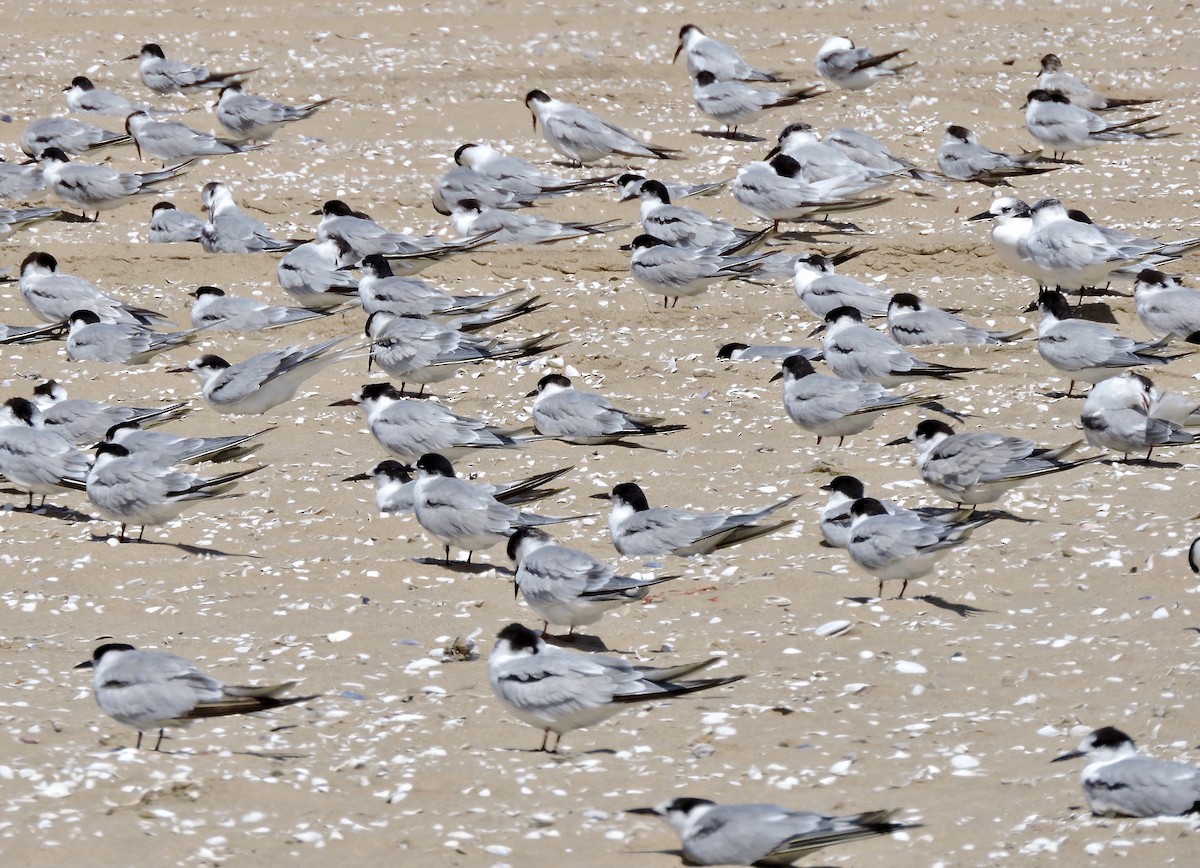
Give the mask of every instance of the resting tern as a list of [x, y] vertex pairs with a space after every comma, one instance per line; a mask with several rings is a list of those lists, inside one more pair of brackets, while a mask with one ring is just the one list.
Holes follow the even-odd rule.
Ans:
[[48, 252], [34, 251], [22, 261], [18, 285], [23, 299], [38, 318], [48, 323], [63, 323], [77, 310], [84, 309], [96, 312], [104, 321], [136, 324], [169, 324], [169, 320], [157, 312], [122, 302], [103, 293], [85, 279], [58, 271], [58, 260]]
[[63, 91], [69, 112], [118, 117], [123, 119], [135, 111], [156, 112], [147, 105], [133, 102], [117, 93], [97, 87], [87, 76], [75, 76]]
[[208, 156], [217, 156], [242, 153], [253, 148], [217, 138], [214, 134], [195, 130], [180, 122], [155, 120], [147, 112], [140, 111], [129, 114], [125, 122], [125, 129], [134, 141], [139, 157], [145, 154], [166, 163], [174, 160]]
[[626, 131], [577, 106], [551, 97], [541, 90], [534, 89], [525, 96], [525, 104], [531, 111], [535, 130], [540, 122], [544, 139], [556, 151], [577, 164], [591, 163], [609, 157], [618, 156], [665, 159], [680, 159], [680, 151], [651, 144], [647, 145]]
[[1010, 186], [1008, 178], [1040, 174], [1062, 168], [1058, 166], [1034, 165], [1042, 155], [1040, 151], [1024, 152], [1020, 154], [1007, 154], [987, 147], [979, 143], [974, 132], [964, 126], [953, 124], [947, 127], [936, 155], [938, 168], [946, 177], [956, 180], [977, 182], [986, 186]]
[[73, 157], [98, 148], [128, 143], [131, 139], [128, 135], [103, 129], [92, 124], [69, 117], [54, 117], [32, 121], [21, 134], [19, 141], [22, 151], [30, 158], [40, 160], [48, 149], [55, 148]]
[[308, 308], [270, 305], [253, 299], [228, 295], [221, 289], [211, 286], [201, 286], [190, 294], [195, 300], [190, 313], [191, 322], [194, 328], [219, 331], [251, 332], [282, 327], [318, 319], [331, 314], [333, 310], [316, 310]]
[[[413, 468], [393, 459], [387, 459], [376, 464], [370, 471], [345, 478], [344, 482], [373, 480], [375, 487], [375, 500], [377, 508], [382, 515], [391, 515], [413, 511], [416, 480], [412, 476]], [[575, 468], [567, 467], [534, 475], [530, 477], [499, 485], [481, 485], [481, 489], [485, 490], [502, 503], [513, 506], [555, 496], [564, 492], [565, 488], [544, 488], [546, 484], [564, 475]]]
[[1157, 119], [1160, 115], [1147, 115], [1115, 123], [1109, 121], [1084, 107], [1074, 104], [1063, 93], [1039, 88], [1029, 92], [1027, 96], [1025, 123], [1030, 134], [1052, 150], [1055, 157], [1059, 157], [1073, 150], [1081, 150], [1107, 143], [1162, 139], [1177, 136], [1177, 132], [1168, 132], [1165, 126], [1147, 128], [1142, 126]]
[[188, 162], [159, 170], [137, 173], [121, 173], [105, 166], [92, 165], [70, 161], [64, 152], [57, 148], [49, 148], [40, 155], [45, 186], [58, 198], [81, 209], [85, 213], [96, 212], [97, 218], [100, 211], [114, 209], [142, 196], [162, 194], [159, 185], [181, 176]]
[[889, 304], [888, 294], [850, 276], [837, 274], [833, 259], [819, 254], [811, 254], [797, 258], [793, 274], [793, 284], [797, 297], [813, 314], [823, 318], [837, 308], [852, 307], [865, 317], [879, 317], [887, 315]]
[[897, 343], [903, 346], [955, 345], [984, 346], [1013, 342], [1031, 330], [1025, 329], [1009, 332], [989, 330], [974, 326], [963, 318], [934, 306], [928, 305], [913, 293], [896, 293], [890, 300], [887, 311], [888, 332]]
[[188, 345], [199, 338], [201, 328], [167, 333], [154, 331], [146, 326], [139, 324], [103, 322], [99, 315], [90, 310], [83, 309], [73, 312], [67, 320], [68, 326], [65, 348], [68, 359], [73, 362], [96, 361], [127, 365], [139, 365], [147, 363], [160, 353]]
[[69, 398], [66, 389], [54, 380], [49, 380], [34, 387], [32, 400], [42, 412], [45, 426], [59, 433], [75, 446], [89, 446], [102, 440], [112, 426], [122, 422], [136, 421], [145, 426], [157, 425], [182, 418], [190, 411], [187, 401], [156, 407], [140, 407], [118, 404], [112, 405], [85, 399]]
[[139, 60], [139, 74], [144, 86], [158, 93], [167, 94], [205, 89], [215, 89], [224, 87], [259, 69], [255, 68], [226, 73], [209, 71], [206, 66], [193, 66], [184, 62], [167, 59], [161, 47], [153, 42], [143, 45], [138, 53], [121, 59], [126, 60]]
[[789, 81], [776, 74], [755, 68], [746, 63], [738, 52], [730, 46], [708, 36], [697, 25], [687, 24], [680, 28], [677, 47], [671, 62], [676, 62], [680, 53], [684, 53], [688, 74], [693, 78], [701, 71], [711, 72], [718, 81], [761, 81], [778, 83]]
[[663, 418], [636, 414], [617, 408], [601, 395], [576, 389], [568, 377], [552, 373], [542, 377], [535, 388], [525, 397], [534, 397], [531, 413], [535, 431], [542, 436], [580, 445], [598, 445], [605, 444], [637, 446], [624, 438], [674, 432], [685, 429], [684, 425], [675, 424], [663, 425]]
[[1176, 422], [1154, 416], [1154, 400], [1158, 396], [1152, 382], [1142, 375], [1127, 371], [1124, 375], [1109, 378], [1097, 384], [1090, 390], [1081, 410], [1081, 422], [1087, 442], [1091, 445], [1121, 453], [1127, 460], [1129, 453], [1145, 451], [1148, 462], [1154, 448], [1162, 446], [1190, 445], [1195, 442], [1195, 437]]
[[213, 181], [205, 184], [201, 191], [201, 201], [208, 213], [208, 219], [203, 228], [200, 239], [202, 247], [209, 253], [248, 253], [289, 251], [304, 243], [300, 240], [275, 238], [264, 224], [248, 214], [237, 205], [228, 186], [220, 182]]
[[824, 41], [816, 56], [815, 65], [818, 75], [843, 89], [854, 91], [865, 90], [881, 78], [899, 75], [916, 64], [915, 62], [890, 66], [884, 64], [904, 53], [906, 49], [893, 50], [876, 56], [869, 49], [855, 46], [852, 40], [844, 36], [831, 36]]
[[147, 238], [150, 243], [177, 243], [200, 242], [205, 225], [205, 221], [194, 215], [180, 210], [171, 202], [161, 201], [152, 206]]
[[330, 103], [332, 99], [319, 100], [295, 106], [275, 102], [260, 96], [244, 94], [240, 83], [233, 83], [222, 88], [214, 111], [217, 121], [230, 132], [236, 141], [265, 142], [286, 124], [310, 118], [321, 108]]
[[49, 495], [80, 488], [80, 481], [86, 477], [90, 463], [87, 456], [70, 441], [52, 428], [45, 427], [44, 417], [37, 406], [24, 398], [14, 397], [6, 400], [0, 407], [0, 476], [17, 489], [28, 493], [28, 508], [32, 510], [34, 494], [40, 495], [42, 504]]
[[767, 110], [795, 106], [801, 101], [825, 94], [824, 89], [819, 86], [808, 86], [783, 93], [733, 80], [722, 80], [709, 70], [701, 70], [695, 73], [692, 94], [693, 103], [700, 112], [724, 125], [729, 136], [736, 136], [738, 127], [757, 118]]
[[1085, 83], [1073, 75], [1062, 70], [1063, 63], [1056, 54], [1051, 53], [1043, 56], [1040, 62], [1040, 70], [1037, 80], [1038, 88], [1063, 94], [1074, 105], [1093, 111], [1105, 111], [1117, 109], [1130, 109], [1159, 101], [1155, 99], [1133, 99], [1106, 97], [1097, 93]]
[[955, 379], [960, 375], [980, 370], [976, 368], [957, 367], [924, 361], [911, 354], [890, 337], [863, 324], [861, 315], [853, 307], [839, 307], [825, 316], [826, 329], [822, 339], [822, 349], [825, 363], [835, 375], [847, 380], [864, 380], [892, 387], [920, 378]]

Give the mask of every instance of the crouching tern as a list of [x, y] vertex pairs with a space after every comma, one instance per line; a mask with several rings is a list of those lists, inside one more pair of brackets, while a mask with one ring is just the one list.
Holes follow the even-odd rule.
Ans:
[[171, 653], [138, 649], [125, 643], [108, 643], [95, 648], [92, 658], [73, 668], [93, 670], [93, 691], [97, 704], [106, 715], [138, 732], [136, 748], [140, 749], [144, 731], [158, 729], [159, 733], [154, 751], [160, 750], [166, 727], [187, 727], [197, 719], [265, 711], [314, 700], [319, 696], [284, 696], [297, 682], [255, 687], [227, 685], [202, 672], [189, 660]]
[[[547, 645], [535, 632], [514, 622], [501, 630], [488, 660], [488, 677], [493, 691], [502, 704], [522, 721], [543, 730], [545, 734], [540, 750], [557, 752], [564, 733], [596, 724], [616, 714], [631, 704], [649, 702], [722, 686], [741, 680], [744, 676], [683, 680], [689, 675], [713, 665], [724, 658], [716, 657], [672, 667], [659, 668], [634, 665], [620, 658], [604, 655], [569, 652]], [[551, 731], [558, 736], [552, 749], [547, 748]]]

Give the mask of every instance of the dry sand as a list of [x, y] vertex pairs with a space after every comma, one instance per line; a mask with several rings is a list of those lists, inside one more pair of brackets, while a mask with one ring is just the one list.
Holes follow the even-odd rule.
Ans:
[[[1098, 464], [1019, 489], [1001, 505], [1038, 523], [990, 525], [900, 600], [873, 601], [874, 585], [841, 552], [820, 548], [814, 520], [829, 474], [846, 471], [908, 504], [934, 502], [904, 448], [882, 448], [918, 418], [895, 413], [839, 450], [798, 431], [784, 416], [772, 367], [714, 361], [726, 340], [801, 341], [813, 323], [788, 284], [720, 289], [666, 312], [632, 284], [618, 237], [550, 247], [483, 250], [426, 273], [459, 293], [529, 286], [553, 303], [511, 332], [553, 328], [572, 341], [559, 358], [472, 371], [434, 391], [457, 410], [514, 426], [527, 420], [527, 392], [543, 372], [571, 365], [590, 388], [690, 426], [655, 452], [545, 444], [522, 454], [477, 456], [461, 469], [497, 481], [570, 463], [569, 492], [544, 512], [591, 511], [588, 495], [637, 478], [655, 503], [736, 509], [801, 492], [791, 530], [710, 558], [665, 563], [686, 577], [586, 631], [601, 646], [656, 662], [723, 652], [744, 682], [568, 734], [560, 757], [532, 752], [541, 736], [500, 708], [486, 684], [486, 656], [501, 625], [534, 616], [515, 600], [501, 548], [476, 556], [482, 567], [445, 569], [426, 560], [441, 553], [410, 517], [379, 519], [368, 486], [338, 481], [383, 457], [356, 412], [327, 407], [366, 379], [360, 361], [325, 372], [268, 419], [228, 420], [201, 406], [176, 430], [221, 433], [277, 424], [258, 456], [272, 465], [234, 498], [148, 533], [144, 545], [113, 545], [111, 524], [5, 509], [0, 669], [0, 850], [8, 864], [197, 864], [678, 865], [675, 836], [664, 824], [620, 812], [676, 795], [781, 803], [829, 812], [898, 807], [919, 830], [830, 850], [807, 862], [866, 865], [1196, 864], [1192, 823], [1096, 820], [1085, 811], [1075, 767], [1047, 764], [1093, 727], [1114, 723], [1162, 757], [1186, 758], [1197, 730], [1195, 585], [1183, 554], [1197, 530], [1194, 452], [1161, 452], [1165, 467]], [[1085, 152], [1082, 165], [1018, 184], [1025, 199], [1057, 194], [1103, 220], [1169, 239], [1196, 234], [1196, 10], [1174, 4], [833, 3], [794, 5], [718, 2], [655, 9], [586, 3], [254, 4], [227, 6], [58, 1], [5, 7], [3, 59], [11, 123], [0, 126], [9, 159], [27, 120], [63, 111], [60, 89], [77, 73], [141, 98], [135, 63], [117, 61], [146, 41], [216, 68], [263, 65], [246, 89], [291, 101], [337, 96], [338, 101], [256, 154], [203, 162], [183, 180], [175, 203], [196, 213], [201, 184], [219, 178], [281, 235], [312, 232], [311, 209], [339, 195], [395, 228], [449, 230], [429, 204], [430, 183], [462, 141], [482, 139], [538, 161], [554, 156], [532, 131], [522, 95], [539, 86], [688, 151], [688, 161], [646, 168], [688, 182], [729, 175], [765, 148], [700, 137], [683, 66], [669, 64], [679, 26], [691, 22], [739, 46], [753, 62], [812, 81], [811, 59], [825, 35], [842, 31], [879, 50], [906, 45], [918, 68], [865, 94], [831, 95], [752, 126], [766, 138], [789, 120], [861, 128], [927, 166], [948, 122], [966, 123], [994, 147], [1033, 147], [1019, 111], [1041, 55], [1054, 50], [1100, 88], [1123, 95], [1157, 94], [1178, 139]], [[892, 203], [856, 218], [867, 234], [848, 241], [875, 249], [846, 268], [1008, 329], [1027, 324], [1032, 287], [998, 266], [984, 228], [962, 222], [991, 199], [984, 187], [901, 184]], [[301, 680], [323, 699], [264, 718], [224, 719], [173, 735], [162, 753], [129, 750], [135, 736], [95, 708], [87, 674], [70, 670], [108, 636], [185, 655], [228, 682]], [[52, 224], [4, 242], [3, 265], [46, 249], [69, 271], [186, 322], [186, 291], [206, 282], [284, 303], [271, 256], [223, 256], [143, 242], [149, 203], [107, 213], [97, 226]], [[974, 415], [966, 425], [1060, 444], [1079, 438], [1079, 400], [1059, 397], [1066, 384], [1026, 342], [996, 351], [928, 353], [944, 362], [986, 366], [988, 372], [945, 386], [946, 401]], [[39, 377], [56, 376], [77, 396], [157, 403], [195, 396], [191, 379], [163, 372], [188, 354], [135, 371], [67, 363], [58, 344], [7, 348], [3, 396], [27, 394]], [[358, 332], [361, 317], [350, 315], [249, 339], [215, 335], [204, 347], [239, 359], [272, 345]], [[605, 190], [545, 206], [550, 215], [633, 219], [636, 210]], [[564, 528], [568, 543], [614, 560], [603, 516]], [[1154, 374], [1165, 387], [1194, 394], [1195, 358]], [[474, 637], [478, 659], [443, 662], [440, 649], [456, 637]], [[698, 206], [747, 226], [749, 216], [726, 194]], [[0, 298], [0, 321], [31, 322], [13, 286]], [[1144, 336], [1128, 298], [1108, 298], [1121, 329]], [[193, 97], [187, 123], [213, 128], [204, 99]], [[843, 618], [849, 632], [824, 639], [814, 629]], [[114, 166], [137, 168], [128, 148], [110, 153]]]

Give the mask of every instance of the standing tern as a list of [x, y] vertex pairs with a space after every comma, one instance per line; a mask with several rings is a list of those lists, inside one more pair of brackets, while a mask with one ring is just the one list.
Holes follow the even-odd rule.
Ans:
[[260, 96], [244, 94], [240, 83], [231, 83], [222, 88], [214, 111], [217, 121], [230, 132], [236, 141], [265, 142], [286, 124], [310, 118], [321, 108], [333, 100], [326, 99], [295, 106], [275, 102]]
[[1052, 150], [1054, 156], [1058, 158], [1073, 150], [1088, 149], [1105, 143], [1160, 139], [1177, 136], [1178, 132], [1168, 132], [1166, 126], [1147, 128], [1142, 126], [1157, 119], [1160, 115], [1145, 115], [1119, 122], [1113, 123], [1084, 107], [1074, 104], [1062, 92], [1040, 89], [1028, 92], [1025, 116], [1026, 127], [1030, 134]]
[[624, 439], [631, 436], [644, 436], [685, 430], [686, 426], [679, 424], [664, 425], [662, 417], [640, 415], [616, 408], [604, 396], [575, 389], [570, 379], [560, 374], [547, 374], [540, 379], [535, 389], [528, 393], [526, 397], [534, 397], [531, 413], [535, 431], [542, 436], [580, 445], [614, 444], [633, 447], [639, 445]]
[[1038, 300], [1040, 315], [1037, 345], [1038, 354], [1051, 366], [1068, 374], [1071, 379], [1067, 395], [1071, 397], [1076, 380], [1092, 384], [1120, 374], [1129, 368], [1147, 365], [1162, 365], [1191, 353], [1186, 352], [1168, 356], [1160, 354], [1167, 345], [1167, 338], [1139, 342], [1115, 332], [1103, 325], [1076, 318], [1062, 293], [1055, 291], [1042, 291]]
[[139, 76], [146, 87], [160, 94], [168, 94], [198, 90], [222, 88], [259, 69], [255, 68], [226, 73], [212, 72], [205, 66], [194, 66], [181, 61], [167, 59], [162, 48], [153, 42], [142, 45], [138, 53], [121, 59], [139, 61]]
[[725, 658], [716, 657], [677, 666], [659, 668], [634, 665], [620, 658], [605, 655], [570, 652], [548, 645], [533, 631], [514, 622], [501, 630], [488, 660], [488, 676], [493, 692], [503, 705], [521, 721], [545, 731], [540, 750], [547, 752], [550, 732], [558, 736], [550, 752], [557, 752], [564, 733], [594, 725], [637, 703], [651, 702], [722, 686], [741, 680], [744, 676], [684, 680], [689, 675], [711, 666]]
[[17, 489], [28, 494], [28, 508], [32, 511], [34, 494], [40, 495], [42, 505], [48, 495], [80, 489], [79, 481], [87, 477], [89, 458], [70, 441], [52, 428], [46, 427], [43, 415], [35, 404], [23, 398], [14, 397], [6, 400], [0, 407], [0, 476]]
[[118, 542], [126, 542], [126, 527], [132, 523], [142, 526], [137, 540], [142, 541], [146, 526], [163, 524], [177, 517], [186, 509], [199, 502], [227, 495], [241, 478], [264, 469], [262, 465], [211, 478], [205, 478], [139, 457], [118, 443], [106, 441], [97, 446], [95, 459], [87, 475], [86, 489], [89, 500], [103, 516], [120, 524]]
[[995, 254], [1002, 264], [1022, 275], [1033, 278], [1043, 287], [1042, 274], [1033, 261], [1023, 256], [1020, 249], [1024, 240], [1032, 230], [1031, 210], [1027, 203], [1015, 197], [1001, 197], [993, 200], [987, 211], [973, 215], [967, 220], [976, 222], [986, 220], [993, 221], [990, 232]]
[[759, 81], [779, 83], [789, 81], [778, 74], [751, 67], [735, 49], [707, 35], [696, 25], [686, 24], [680, 28], [677, 45], [672, 60], [673, 64], [683, 52], [689, 77], [696, 77], [699, 72], [708, 71], [719, 81]]
[[612, 568], [583, 552], [557, 544], [549, 534], [537, 527], [520, 527], [508, 538], [507, 553], [517, 566], [514, 582], [516, 590], [545, 623], [542, 634], [545, 639], [550, 624], [568, 626], [567, 637], [572, 637], [575, 627], [596, 623], [606, 612], [626, 604], [644, 600], [652, 587], [679, 577], [675, 575], [643, 580], [618, 575]]
[[920, 378], [955, 379], [960, 375], [980, 370], [976, 368], [955, 367], [921, 360], [904, 349], [892, 338], [863, 324], [861, 315], [853, 307], [839, 307], [825, 316], [826, 330], [822, 338], [822, 350], [826, 364], [835, 375], [847, 380], [869, 381], [892, 387]]
[[916, 64], [915, 62], [889, 66], [884, 64], [904, 53], [907, 49], [899, 49], [876, 55], [864, 47], [856, 47], [852, 40], [844, 36], [831, 36], [824, 41], [816, 56], [815, 65], [818, 75], [843, 89], [854, 91], [865, 90], [881, 78], [899, 75]]
[[[393, 459], [387, 459], [376, 464], [370, 471], [345, 478], [344, 482], [373, 480], [375, 487], [375, 499], [377, 508], [383, 516], [413, 512], [416, 481], [412, 476], [413, 468]], [[543, 486], [575, 469], [568, 467], [541, 473], [512, 482], [496, 485], [481, 485], [481, 489], [487, 491], [500, 502], [510, 506], [533, 502], [566, 492], [565, 488], [547, 488]]]
[[742, 513], [698, 513], [666, 507], [651, 508], [641, 488], [633, 482], [617, 484], [610, 492], [591, 496], [612, 502], [609, 523], [610, 539], [620, 555], [647, 556], [705, 554], [775, 532], [794, 523], [791, 519], [764, 526], [755, 523], [799, 499], [800, 495], [791, 496], [754, 512]]
[[[866, 497], [864, 483], [854, 476], [840, 475], [821, 487], [821, 491], [829, 491], [829, 497], [820, 514], [818, 524], [825, 546], [846, 549], [849, 545], [854, 517], [852, 510], [854, 503]], [[930, 519], [949, 521], [965, 517], [968, 513], [958, 508], [938, 507], [921, 507], [910, 510], [888, 500], [879, 500], [885, 511], [891, 515], [903, 515], [907, 513], [914, 513], [923, 520]], [[985, 514], [1000, 517], [998, 513], [989, 512]]]
[[891, 821], [897, 810], [872, 811], [848, 816], [832, 816], [813, 811], [798, 811], [773, 804], [718, 804], [706, 799], [677, 796], [654, 807], [629, 809], [626, 813], [656, 815], [668, 822], [679, 836], [685, 864], [702, 866], [725, 865], [788, 865], [800, 858], [827, 846], [888, 835], [914, 827]]
[[304, 382], [324, 369], [345, 359], [360, 348], [354, 347], [333, 351], [334, 346], [345, 340], [344, 336], [320, 342], [309, 347], [291, 346], [266, 351], [234, 364], [216, 355], [204, 355], [192, 361], [187, 367], [171, 369], [171, 372], [192, 372], [200, 383], [202, 399], [218, 413], [230, 415], [256, 415], [265, 413], [277, 406], [292, 399]]
[[318, 696], [284, 696], [297, 682], [255, 687], [227, 685], [200, 671], [191, 661], [171, 653], [137, 649], [125, 643], [107, 643], [96, 648], [91, 659], [78, 664], [74, 669], [93, 669], [93, 695], [101, 710], [118, 722], [138, 731], [136, 749], [140, 749], [144, 731], [158, 729], [159, 733], [154, 750], [160, 749], [166, 727], [186, 727], [198, 719], [266, 711], [312, 700]]
[[1109, 378], [1097, 384], [1090, 390], [1081, 410], [1081, 422], [1087, 442], [1091, 445], [1121, 453], [1127, 459], [1130, 453], [1144, 451], [1148, 462], [1154, 448], [1162, 446], [1189, 445], [1195, 442], [1195, 437], [1176, 422], [1154, 416], [1154, 400], [1157, 394], [1152, 382], [1145, 376], [1131, 372], [1123, 375]]
[[75, 76], [63, 91], [69, 112], [76, 113], [118, 117], [124, 119], [136, 111], [157, 112], [147, 105], [133, 102], [117, 93], [97, 87], [87, 76]]
[[150, 243], [177, 243], [200, 242], [206, 222], [194, 215], [180, 210], [171, 202], [161, 201], [152, 206], [147, 238]]
[[768, 110], [795, 106], [801, 101], [825, 94], [824, 89], [819, 86], [807, 86], [782, 93], [734, 80], [721, 80], [712, 71], [702, 70], [695, 74], [692, 95], [693, 103], [700, 112], [725, 126], [727, 137], [736, 138], [739, 126], [755, 119]]
[[1141, 261], [1148, 253], [1114, 243], [1095, 225], [1074, 220], [1058, 198], [1044, 198], [1030, 206], [1030, 230], [1017, 242], [1017, 251], [1042, 286], [1059, 289], [1065, 292], [1108, 284], [1109, 273], [1115, 269]]
[[862, 498], [852, 503], [850, 534], [847, 550], [852, 560], [878, 581], [878, 595], [882, 599], [884, 582], [899, 580], [903, 583], [897, 598], [902, 598], [910, 580], [922, 577], [932, 571], [938, 561], [953, 548], [964, 543], [974, 529], [998, 518], [994, 513], [958, 520], [932, 517], [909, 511], [893, 514], [879, 501], [873, 498]]
[[941, 396], [918, 395], [897, 395], [890, 393], [878, 383], [846, 379], [817, 373], [808, 359], [797, 353], [784, 360], [781, 371], [770, 379], [783, 379], [783, 404], [788, 417], [799, 426], [817, 435], [817, 445], [825, 437], [838, 437], [839, 448], [845, 438], [866, 430], [885, 412], [899, 408], [928, 405]]
[[679, 150], [644, 143], [624, 130], [575, 105], [551, 97], [541, 90], [534, 89], [525, 96], [525, 103], [532, 113], [535, 131], [540, 122], [544, 139], [556, 151], [577, 164], [591, 163], [609, 157], [618, 156], [665, 159], [681, 159]]
[[1055, 758], [1052, 763], [1083, 757], [1088, 760], [1081, 774], [1082, 787], [1091, 812], [1098, 816], [1133, 817], [1172, 816], [1194, 814], [1200, 804], [1200, 769], [1183, 763], [1138, 756], [1133, 739], [1115, 727], [1105, 726], [1087, 735], [1078, 749]]
[[758, 267], [768, 253], [745, 256], [727, 256], [714, 249], [674, 246], [650, 234], [643, 234], [636, 236], [631, 244], [630, 271], [636, 282], [652, 294], [663, 296], [663, 308], [668, 307], [668, 300], [673, 298], [673, 308], [681, 297], [693, 297], [704, 293], [712, 283], [727, 280], [750, 280], [754, 278]]
[[793, 275], [793, 284], [797, 297], [812, 313], [822, 318], [838, 308], [852, 307], [865, 317], [880, 317], [888, 314], [889, 304], [888, 294], [850, 276], [836, 273], [834, 259], [818, 254], [809, 254], [796, 259]]
[[139, 111], [130, 114], [125, 120], [125, 129], [134, 141], [139, 156], [148, 155], [164, 163], [180, 159], [208, 156], [217, 156], [242, 153], [255, 148], [217, 138], [214, 134], [196, 130], [180, 122], [155, 120], [146, 112]]
[[475, 551], [486, 549], [509, 538], [518, 528], [562, 523], [590, 517], [586, 515], [551, 517], [521, 511], [497, 499], [489, 486], [483, 486], [458, 478], [449, 460], [438, 453], [426, 453], [415, 464], [416, 484], [413, 490], [413, 508], [417, 521], [426, 532], [443, 544], [445, 552], [445, 564], [449, 566], [451, 546], [468, 551], [467, 564]]
[[541, 439], [517, 436], [515, 431], [496, 428], [476, 419], [461, 416], [430, 401], [407, 399], [389, 382], [365, 384], [350, 398], [334, 402], [331, 406], [359, 406], [365, 417], [368, 430], [378, 443], [403, 462], [415, 462], [424, 453], [435, 452], [447, 458], [455, 458], [477, 449], [503, 449], [520, 448]]
[[1105, 111], [1121, 109], [1131, 109], [1159, 101], [1151, 98], [1134, 99], [1107, 97], [1095, 92], [1092, 88], [1075, 76], [1063, 70], [1062, 60], [1055, 54], [1051, 53], [1041, 57], [1037, 86], [1042, 90], [1058, 92], [1067, 97], [1071, 104], [1093, 111]]
[[751, 243], [759, 233], [745, 229], [739, 229], [728, 223], [712, 218], [697, 210], [672, 204], [669, 189], [665, 184], [655, 180], [646, 180], [641, 183], [637, 196], [640, 200], [640, 214], [643, 231], [673, 246], [686, 246], [698, 248], [718, 248]]
[[95, 212], [97, 221], [100, 211], [114, 209], [142, 196], [160, 194], [159, 185], [181, 176], [188, 162], [159, 170], [137, 173], [120, 173], [108, 167], [72, 162], [63, 151], [57, 148], [49, 148], [40, 155], [45, 186], [58, 198], [81, 209], [85, 216], [89, 212]]
[[1081, 445], [1081, 440], [1058, 447], [1040, 447], [1031, 440], [996, 433], [984, 432], [955, 434], [950, 426], [938, 420], [924, 420], [918, 424], [911, 435], [892, 441], [889, 445], [911, 442], [918, 448], [917, 468], [925, 482], [941, 497], [960, 506], [972, 506], [997, 500], [1010, 490], [1030, 480], [1069, 470], [1098, 460], [1099, 455], [1068, 461], [1062, 460]]

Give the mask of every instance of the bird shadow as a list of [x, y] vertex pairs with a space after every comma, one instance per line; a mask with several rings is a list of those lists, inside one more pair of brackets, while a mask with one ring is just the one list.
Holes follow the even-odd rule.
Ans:
[[12, 512], [46, 517], [73, 523], [87, 523], [95, 520], [92, 516], [70, 508], [49, 504], [45, 504], [35, 507], [20, 507], [16, 506], [12, 507]]
[[543, 637], [546, 643], [559, 647], [590, 652], [608, 652], [612, 650], [597, 636], [579, 633], [557, 635], [547, 635]]
[[500, 565], [483, 562], [477, 563], [462, 561], [451, 561], [447, 563], [443, 558], [422, 557], [420, 558], [412, 558], [412, 562], [426, 566], [436, 566], [451, 572], [462, 574], [477, 575], [492, 571], [509, 576], [516, 575], [513, 571]]
[[[123, 545], [135, 544], [140, 545], [174, 548], [186, 553], [199, 556], [230, 557], [259, 559], [263, 556], [246, 553], [230, 552], [210, 547], [205, 547], [182, 543], [178, 543], [167, 541], [127, 538], [119, 543]], [[107, 544], [109, 540], [120, 539], [111, 534], [99, 535], [91, 533], [91, 541]]]
[[[964, 618], [970, 617], [978, 614], [993, 611], [961, 603], [954, 603], [936, 595], [914, 595], [906, 599], [924, 602], [938, 608], [950, 611]], [[882, 601], [879, 597], [846, 597], [847, 601], [863, 605], [867, 605]], [[891, 601], [902, 601], [906, 598], [894, 597]]]
[[714, 138], [747, 143], [762, 143], [767, 139], [742, 132], [721, 131], [694, 129], [692, 133], [703, 137]]
[[1104, 459], [1099, 463], [1104, 463], [1111, 466], [1122, 465], [1144, 467], [1154, 469], [1179, 469], [1184, 466], [1181, 462], [1169, 461], [1160, 461], [1149, 458], [1114, 458], [1110, 459]]
[[259, 758], [281, 762], [293, 760], [301, 760], [310, 758], [314, 755], [308, 754], [268, 753], [257, 751], [248, 750], [244, 751], [231, 751], [232, 754]]

